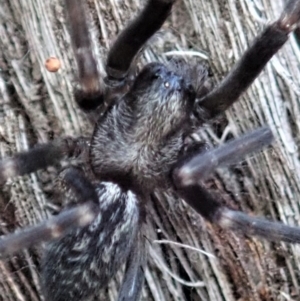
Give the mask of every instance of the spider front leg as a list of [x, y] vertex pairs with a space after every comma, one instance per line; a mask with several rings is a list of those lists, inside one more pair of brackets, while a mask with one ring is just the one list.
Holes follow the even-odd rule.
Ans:
[[271, 241], [283, 241], [293, 243], [300, 243], [300, 228], [287, 226], [278, 222], [272, 222], [262, 218], [253, 217], [238, 211], [235, 211], [225, 207], [218, 201], [216, 197], [209, 193], [205, 188], [201, 186], [200, 181], [206, 178], [208, 174], [212, 172], [218, 167], [230, 164], [236, 162], [249, 153], [260, 149], [271, 142], [272, 138], [271, 131], [267, 128], [262, 128], [233, 141], [232, 141], [218, 148], [203, 153], [193, 155], [181, 161], [176, 167], [173, 172], [173, 182], [179, 195], [197, 212], [210, 222], [218, 225], [225, 229], [230, 229], [251, 235], [259, 236]]
[[[300, 15], [300, 0], [289, 0], [286, 5], [281, 15], [277, 21], [266, 28], [254, 41], [248, 50], [243, 55], [226, 77], [222, 81], [218, 87], [217, 87], [204, 97], [198, 100], [198, 106], [200, 119], [214, 118], [216, 116], [221, 113], [234, 103], [256, 78], [271, 58], [285, 43], [288, 39], [290, 33], [299, 27]], [[203, 113], [202, 110], [205, 112], [204, 117], [201, 117]]]
[[150, 37], [160, 28], [167, 18], [170, 13], [175, 0], [148, 0], [147, 4], [137, 16], [120, 34], [110, 50], [108, 55], [107, 64], [107, 73], [110, 79], [124, 79], [127, 75], [134, 57]]
[[99, 106], [104, 105], [103, 111], [114, 99], [116, 94], [126, 91], [127, 80], [126, 79], [135, 56], [145, 43], [162, 25], [168, 16], [175, 0], [148, 0], [147, 4], [142, 10], [121, 33], [111, 48], [108, 55], [106, 67], [107, 79], [104, 84], [97, 69], [97, 64], [92, 51], [92, 44], [89, 35], [84, 3], [79, 0], [65, 0], [68, 20], [73, 48], [78, 68], [78, 79], [80, 88], [75, 90], [74, 96], [76, 101], [81, 109], [88, 112], [97, 109]]

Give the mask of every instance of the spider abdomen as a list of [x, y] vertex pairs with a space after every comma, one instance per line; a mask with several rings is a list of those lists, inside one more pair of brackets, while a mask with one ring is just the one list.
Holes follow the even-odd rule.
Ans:
[[93, 223], [86, 227], [75, 229], [62, 238], [49, 244], [46, 248], [45, 256], [43, 262], [43, 284], [47, 301], [61, 301], [69, 300], [76, 301], [87, 300], [95, 295], [99, 294], [99, 290], [107, 285], [109, 281], [126, 261], [137, 234], [139, 219], [138, 201], [134, 194], [129, 191], [125, 193], [117, 185], [107, 182], [103, 182], [97, 186], [97, 191], [99, 198], [99, 204], [101, 214], [97, 216]]

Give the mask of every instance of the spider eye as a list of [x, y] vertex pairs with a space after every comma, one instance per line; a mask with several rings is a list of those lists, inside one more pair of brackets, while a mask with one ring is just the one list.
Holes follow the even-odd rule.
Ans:
[[164, 81], [164, 86], [165, 88], [169, 88], [170, 86], [170, 84], [167, 80], [165, 83]]

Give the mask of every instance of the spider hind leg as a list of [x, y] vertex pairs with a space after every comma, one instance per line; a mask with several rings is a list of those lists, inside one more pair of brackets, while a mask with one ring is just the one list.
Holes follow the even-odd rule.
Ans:
[[278, 222], [269, 221], [263, 218], [253, 217], [241, 212], [232, 210], [222, 205], [220, 201], [203, 187], [199, 182], [205, 178], [218, 167], [237, 162], [246, 155], [253, 151], [257, 151], [272, 141], [272, 134], [269, 128], [264, 127], [257, 130], [238, 139], [232, 141], [218, 148], [202, 153], [194, 155], [180, 162], [173, 172], [173, 182], [180, 196], [197, 212], [210, 222], [216, 224], [225, 229], [229, 229], [242, 232], [244, 234], [259, 236], [271, 241], [283, 241], [291, 243], [300, 243], [300, 228], [288, 226]]
[[142, 10], [125, 28], [118, 37], [109, 52], [107, 62], [107, 70], [108, 76], [114, 79], [121, 79], [125, 78], [135, 56], [146, 42], [163, 24], [170, 13], [175, 0], [148, 0], [147, 4]]
[[250, 216], [242, 212], [238, 211], [232, 210], [224, 206], [219, 202], [218, 198], [210, 193], [203, 187], [199, 184], [194, 184], [185, 187], [178, 190], [179, 194], [194, 210], [200, 214], [210, 222], [218, 225], [222, 228], [239, 232], [243, 234], [263, 237], [265, 239], [271, 241], [282, 241], [290, 243], [300, 243], [300, 228], [285, 225], [279, 222], [273, 222], [262, 218]]
[[79, 0], [65, 0], [65, 5], [73, 49], [77, 65], [78, 72], [77, 79], [80, 86], [74, 89], [74, 98], [80, 108], [86, 112], [94, 110], [104, 102], [105, 87], [104, 84], [101, 80], [101, 78], [97, 68], [97, 62], [94, 57], [92, 49], [92, 45], [89, 34], [84, 2]]
[[56, 140], [50, 143], [37, 145], [36, 147], [28, 151], [22, 152], [19, 153], [10, 158], [6, 158], [0, 161], [0, 185], [3, 185], [10, 178], [25, 175], [58, 163], [65, 157], [69, 157], [78, 156], [86, 150], [87, 146], [87, 139], [82, 137], [78, 138], [71, 138], [67, 137], [65, 138]]
[[142, 289], [144, 282], [145, 274], [144, 276], [144, 271], [146, 263], [146, 257], [145, 242], [141, 231], [138, 235], [137, 240], [130, 255], [127, 261], [124, 278], [121, 287], [119, 291], [118, 301], [136, 301], [140, 300]]

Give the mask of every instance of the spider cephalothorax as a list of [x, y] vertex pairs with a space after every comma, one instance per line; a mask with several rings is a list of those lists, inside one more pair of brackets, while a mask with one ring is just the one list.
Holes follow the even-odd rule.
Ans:
[[178, 157], [182, 152], [184, 138], [192, 132], [191, 116], [195, 101], [195, 94], [193, 86], [187, 82], [183, 77], [167, 69], [163, 64], [153, 63], [148, 65], [140, 72], [128, 93], [123, 96], [99, 121], [94, 133], [91, 148], [91, 163], [94, 173], [102, 179], [124, 184], [124, 188], [129, 189], [145, 190], [152, 191], [155, 187], [164, 186], [170, 186], [169, 176], [172, 165], [178, 161]]
[[200, 181], [218, 167], [238, 161], [250, 152], [257, 151], [272, 142], [272, 135], [269, 127], [264, 127], [215, 149], [208, 150], [204, 142], [194, 141], [191, 136], [195, 129], [224, 111], [233, 104], [258, 75], [269, 60], [287, 40], [290, 33], [297, 28], [300, 18], [300, 1], [289, 0], [281, 16], [258, 37], [217, 88], [210, 90], [206, 82], [207, 74], [206, 67], [188, 64], [183, 61], [171, 61], [168, 66], [160, 63], [147, 64], [137, 75], [133, 75], [135, 57], [147, 40], [160, 28], [172, 8], [174, 0], [149, 0], [142, 11], [119, 36], [109, 52], [106, 67], [107, 76], [104, 80], [100, 79], [91, 47], [82, 0], [65, 0], [73, 47], [78, 67], [78, 86], [75, 90], [74, 97], [79, 107], [87, 113], [94, 125], [93, 137], [57, 140], [45, 145], [40, 145], [28, 152], [18, 154], [12, 158], [4, 159], [0, 162], [0, 183], [4, 184], [7, 178], [28, 173], [55, 164], [65, 157], [82, 156], [84, 163], [83, 170], [71, 166], [60, 173], [58, 186], [68, 205], [60, 214], [46, 222], [5, 237], [0, 242], [0, 254], [7, 255], [38, 242], [48, 241], [43, 262], [42, 276], [43, 290], [48, 301], [71, 300], [75, 301], [92, 300], [97, 297], [101, 288], [105, 287], [122, 265], [126, 263], [125, 273], [119, 294], [119, 300], [139, 300], [144, 277], [143, 269], [146, 261], [143, 228], [147, 211], [147, 203], [155, 189], [171, 189], [207, 220], [224, 228], [260, 236], [270, 240], [300, 243], [300, 229], [254, 217], [225, 207], [201, 185]]

